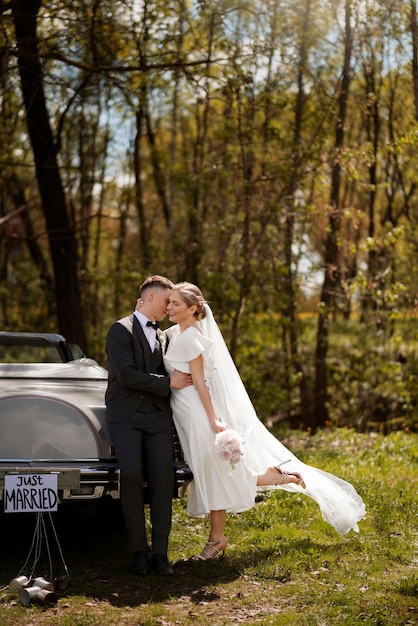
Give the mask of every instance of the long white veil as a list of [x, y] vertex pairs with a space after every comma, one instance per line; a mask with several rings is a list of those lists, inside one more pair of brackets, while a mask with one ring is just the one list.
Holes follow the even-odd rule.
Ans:
[[334, 527], [339, 533], [344, 535], [352, 529], [358, 532], [357, 522], [365, 516], [365, 506], [362, 499], [351, 484], [328, 473], [303, 463], [268, 430], [259, 419], [241, 379], [218, 326], [209, 306], [205, 305], [206, 317], [199, 322], [202, 333], [212, 341], [212, 357], [216, 367], [212, 377], [207, 382], [210, 389], [212, 398], [219, 416], [227, 425], [240, 433], [244, 440], [243, 450], [245, 463], [252, 472], [258, 474], [262, 473], [270, 466], [276, 466], [283, 462], [290, 461], [282, 468], [287, 471], [295, 471], [301, 473], [306, 485], [306, 490], [293, 484], [278, 486], [278, 488], [308, 495], [318, 503], [324, 519]]

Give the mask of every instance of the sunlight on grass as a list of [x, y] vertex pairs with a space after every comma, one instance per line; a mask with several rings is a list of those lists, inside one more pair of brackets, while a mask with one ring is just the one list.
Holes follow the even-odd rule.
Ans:
[[[287, 444], [306, 462], [336, 474], [354, 484], [366, 502], [367, 516], [360, 524], [360, 531], [341, 538], [322, 518], [318, 506], [309, 497], [277, 491], [262, 495], [253, 509], [242, 514], [229, 516], [227, 527], [229, 543], [225, 558], [206, 563], [190, 561], [190, 557], [198, 553], [207, 539], [208, 525], [206, 521], [186, 518], [184, 499], [174, 502], [170, 555], [177, 574], [168, 581], [153, 576], [136, 580], [129, 572], [130, 557], [123, 532], [98, 526], [86, 536], [85, 544], [74, 543], [67, 557], [70, 562], [74, 585], [67, 597], [60, 598], [57, 607], [49, 610], [38, 606], [22, 607], [8, 591], [0, 595], [1, 626], [166, 626], [200, 624], [216, 626], [244, 623], [249, 626], [411, 626], [418, 622], [417, 535], [418, 516], [417, 485], [418, 440], [416, 435], [393, 433], [385, 438], [379, 435], [360, 435], [348, 430], [335, 430], [309, 437], [306, 433], [287, 433]], [[10, 563], [1, 562], [1, 585], [6, 584], [12, 571]]]

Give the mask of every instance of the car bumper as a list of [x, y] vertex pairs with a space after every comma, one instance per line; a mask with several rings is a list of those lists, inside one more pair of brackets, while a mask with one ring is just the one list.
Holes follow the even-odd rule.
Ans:
[[[116, 500], [120, 498], [120, 472], [116, 462], [110, 464], [99, 461], [80, 467], [80, 461], [60, 463], [43, 460], [19, 460], [0, 461], [0, 500], [3, 500], [3, 496], [6, 474], [24, 475], [57, 474], [58, 480], [58, 496], [59, 502], [66, 500], [95, 500], [105, 496], [109, 496]], [[189, 467], [175, 462], [174, 467], [175, 480], [173, 498], [183, 497], [188, 485], [193, 477]], [[147, 500], [147, 484], [144, 482], [145, 497]]]

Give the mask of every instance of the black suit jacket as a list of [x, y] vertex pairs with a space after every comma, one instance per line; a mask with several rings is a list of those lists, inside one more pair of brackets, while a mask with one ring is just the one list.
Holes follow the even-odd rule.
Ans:
[[147, 413], [155, 410], [165, 412], [169, 410], [170, 380], [164, 369], [162, 359], [159, 367], [155, 368], [152, 363], [152, 352], [139, 320], [133, 314], [115, 322], [110, 328], [107, 336], [106, 345], [108, 372], [108, 385], [106, 393], [107, 419], [110, 424], [129, 420], [136, 411]]

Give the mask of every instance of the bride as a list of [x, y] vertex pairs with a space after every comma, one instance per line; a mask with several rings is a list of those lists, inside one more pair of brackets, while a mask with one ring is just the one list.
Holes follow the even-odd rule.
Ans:
[[357, 522], [365, 516], [365, 505], [352, 485], [328, 473], [304, 464], [271, 434], [258, 418], [211, 311], [198, 287], [190, 283], [182, 282], [174, 286], [167, 309], [170, 321], [175, 324], [165, 332], [168, 345], [164, 356], [165, 366], [170, 375], [175, 369], [192, 374], [193, 385], [182, 389], [172, 389], [171, 402], [173, 417], [186, 460], [193, 474], [187, 500], [187, 514], [193, 517], [210, 517], [210, 535], [198, 559], [211, 560], [228, 546], [224, 531], [227, 512], [243, 512], [253, 507], [257, 490], [276, 487], [297, 493], [304, 493], [317, 501], [324, 519], [343, 535], [352, 529], [358, 533]]

